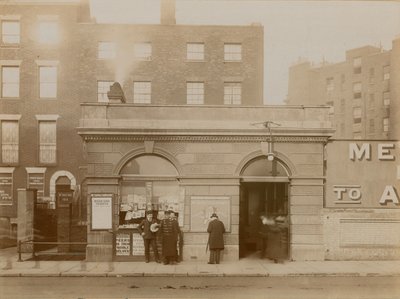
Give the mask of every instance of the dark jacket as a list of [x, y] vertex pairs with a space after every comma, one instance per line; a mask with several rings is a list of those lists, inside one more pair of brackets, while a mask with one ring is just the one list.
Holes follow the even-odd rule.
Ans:
[[214, 219], [209, 223], [207, 231], [209, 234], [209, 241], [208, 239], [210, 251], [211, 250], [218, 249], [224, 249], [224, 242], [223, 235], [225, 232], [225, 228], [223, 222], [217, 219]]
[[142, 234], [144, 232], [143, 238], [146, 239], [152, 239], [156, 237], [156, 233], [153, 233], [150, 229], [151, 224], [157, 223], [157, 220], [153, 219], [150, 223], [147, 219], [144, 219], [140, 224], [138, 228], [140, 234]]
[[162, 245], [163, 255], [166, 256], [176, 256], [177, 252], [177, 243], [180, 232], [178, 221], [173, 219], [168, 218], [161, 221], [160, 231], [162, 236]]

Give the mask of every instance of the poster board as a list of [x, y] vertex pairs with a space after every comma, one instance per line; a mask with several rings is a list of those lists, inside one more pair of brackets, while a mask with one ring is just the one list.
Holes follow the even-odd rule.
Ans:
[[112, 202], [113, 194], [91, 194], [91, 230], [107, 230], [112, 229]]
[[129, 256], [130, 254], [131, 249], [130, 242], [130, 235], [131, 234], [127, 233], [116, 234], [115, 247], [115, 255], [118, 256]]
[[191, 232], [206, 232], [209, 224], [211, 215], [215, 212], [217, 214], [219, 219], [224, 223], [225, 228], [227, 232], [230, 232], [230, 198], [225, 196], [191, 196]]

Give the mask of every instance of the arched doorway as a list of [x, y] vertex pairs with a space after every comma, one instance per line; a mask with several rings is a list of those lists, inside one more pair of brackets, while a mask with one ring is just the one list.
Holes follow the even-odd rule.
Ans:
[[265, 156], [260, 156], [249, 161], [243, 168], [241, 172], [240, 197], [239, 230], [239, 257], [250, 257], [248, 256], [260, 257], [262, 246], [262, 238], [260, 234], [261, 216], [265, 216], [274, 223], [268, 235], [267, 249], [264, 257], [275, 260], [284, 260], [289, 258], [289, 215], [288, 211], [289, 203], [289, 172], [286, 166], [279, 160], [275, 157], [272, 161]]
[[172, 209], [178, 218], [182, 212], [183, 205], [180, 204], [180, 192], [178, 178], [178, 172], [175, 166], [167, 159], [161, 156], [153, 154], [143, 154], [133, 158], [126, 162], [119, 172], [122, 178], [120, 193], [119, 228], [129, 227], [133, 227], [144, 219], [146, 210], [152, 210], [156, 217], [162, 218], [165, 210]]

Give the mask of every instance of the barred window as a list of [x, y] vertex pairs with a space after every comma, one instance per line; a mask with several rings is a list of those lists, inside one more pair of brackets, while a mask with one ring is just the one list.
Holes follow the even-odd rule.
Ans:
[[151, 82], [134, 82], [133, 89], [133, 97], [134, 103], [139, 103], [150, 104], [151, 102]]
[[204, 104], [204, 82], [187, 82], [187, 104]]

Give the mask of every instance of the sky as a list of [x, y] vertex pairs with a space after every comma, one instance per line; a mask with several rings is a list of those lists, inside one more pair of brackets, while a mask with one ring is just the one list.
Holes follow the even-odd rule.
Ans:
[[[300, 60], [307, 60], [316, 64], [325, 61], [332, 63], [343, 61], [347, 50], [368, 45], [381, 47], [385, 50], [390, 50], [392, 46], [392, 40], [400, 36], [400, 1], [341, 1], [317, 0], [303, 1], [299, 0], [287, 1], [257, 0], [176, 0], [176, 24], [221, 25], [249, 25], [253, 23], [261, 23], [264, 27], [264, 103], [274, 105], [284, 104], [287, 93], [289, 67]], [[123, 23], [158, 24], [160, 19], [160, 0], [90, 0], [91, 6], [91, 13], [99, 23]]]

